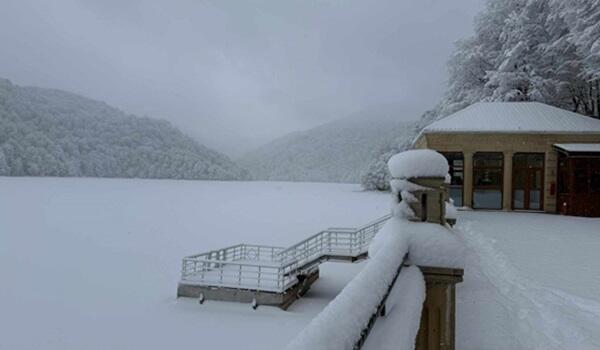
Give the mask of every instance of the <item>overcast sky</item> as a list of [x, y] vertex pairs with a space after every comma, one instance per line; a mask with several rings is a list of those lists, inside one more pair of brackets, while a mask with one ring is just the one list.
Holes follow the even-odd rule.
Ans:
[[484, 0], [286, 1], [219, 1], [64, 0], [0, 0], [0, 77], [10, 78], [16, 84], [58, 88], [101, 100], [130, 113], [166, 119], [206, 144], [234, 156], [257, 145], [289, 132], [310, 127], [375, 107], [385, 106], [400, 119], [415, 119], [424, 111], [434, 106], [443, 93], [447, 76], [445, 64], [456, 40], [471, 35], [473, 19], [483, 6]]

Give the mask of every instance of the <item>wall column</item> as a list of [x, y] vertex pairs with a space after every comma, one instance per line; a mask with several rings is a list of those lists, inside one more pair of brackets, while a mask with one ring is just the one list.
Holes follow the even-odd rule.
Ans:
[[455, 350], [456, 284], [462, 282], [464, 270], [460, 269], [419, 266], [426, 282], [426, 297], [423, 306], [419, 330], [417, 335], [415, 349], [418, 350]]
[[467, 207], [472, 208], [473, 182], [473, 152], [463, 151], [464, 163], [463, 174], [464, 178], [463, 189], [463, 206]]
[[514, 152], [510, 151], [504, 151], [503, 154], [503, 197], [502, 195], [503, 201], [502, 208], [507, 211], [512, 210], [512, 182], [513, 158]]

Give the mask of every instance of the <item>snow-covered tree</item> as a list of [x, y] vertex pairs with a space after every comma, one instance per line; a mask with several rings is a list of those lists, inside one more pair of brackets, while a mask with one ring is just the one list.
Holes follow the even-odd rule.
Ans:
[[254, 178], [268, 180], [337, 182], [357, 183], [361, 181], [361, 176], [365, 171], [378, 151], [399, 135], [409, 134], [414, 127], [414, 122], [408, 122], [391, 118], [387, 113], [393, 114], [386, 106], [385, 111], [370, 109], [345, 118], [330, 122], [308, 130], [293, 133], [282, 137], [244, 155], [240, 160], [241, 165], [252, 171]]
[[35, 88], [25, 88], [13, 85], [8, 80], [0, 79], [0, 175], [23, 176], [76, 176], [205, 179], [235, 180], [248, 178], [248, 173], [226, 157], [197, 143], [166, 122], [128, 115], [105, 104], [61, 91]]
[[6, 158], [2, 149], [0, 149], [0, 176], [6, 176], [10, 175], [10, 169], [7, 162]]

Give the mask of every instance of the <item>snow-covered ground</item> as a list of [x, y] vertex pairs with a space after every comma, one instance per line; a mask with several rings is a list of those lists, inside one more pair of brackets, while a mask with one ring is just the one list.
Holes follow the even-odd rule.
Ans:
[[159, 349], [216, 346], [220, 348], [274, 349], [284, 347], [343, 287], [361, 268], [362, 264], [325, 264], [310, 296], [295, 303], [287, 312], [271, 307], [260, 307], [255, 311], [245, 304], [210, 302], [200, 305], [194, 300], [175, 299], [181, 257], [242, 242], [287, 246], [329, 226], [358, 226], [389, 212], [387, 195], [361, 192], [358, 185], [246, 182], [228, 182], [55, 178], [0, 178], [0, 349]]
[[461, 211], [459, 215], [457, 231], [464, 239], [468, 247], [464, 282], [457, 289], [457, 349], [600, 349], [600, 242], [600, 219], [580, 218], [536, 213], [476, 212]]
[[[181, 256], [242, 242], [287, 246], [327, 226], [356, 226], [389, 212], [389, 195], [365, 192], [353, 185], [287, 183], [35, 178], [0, 178], [0, 349], [105, 349], [203, 347], [266, 349], [282, 348], [325, 306], [365, 264], [328, 263], [322, 266], [321, 277], [308, 294], [285, 312], [273, 307], [260, 307], [254, 311], [249, 305], [208, 301], [202, 306], [193, 300], [175, 299]], [[600, 220], [537, 214], [490, 212], [458, 212], [458, 231], [469, 247], [464, 283], [458, 287], [457, 349], [573, 349], [600, 348], [600, 260], [596, 252], [600, 251]]]

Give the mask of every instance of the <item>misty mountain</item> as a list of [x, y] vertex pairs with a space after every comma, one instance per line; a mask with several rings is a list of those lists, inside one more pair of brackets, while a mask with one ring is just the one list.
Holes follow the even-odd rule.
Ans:
[[381, 149], [386, 147], [390, 141], [409, 133], [414, 127], [414, 123], [398, 121], [402, 116], [390, 117], [393, 113], [383, 117], [377, 112], [364, 112], [353, 116], [335, 121], [304, 131], [295, 132], [282, 137], [246, 154], [239, 162], [250, 171], [255, 178], [261, 180], [336, 182], [356, 183], [360, 182], [361, 175]]
[[0, 175], [17, 176], [65, 176], [194, 179], [216, 179], [225, 180], [248, 179], [248, 173], [225, 156], [198, 143], [165, 121], [129, 115], [104, 103], [58, 90], [18, 86], [5, 79], [0, 79]]

